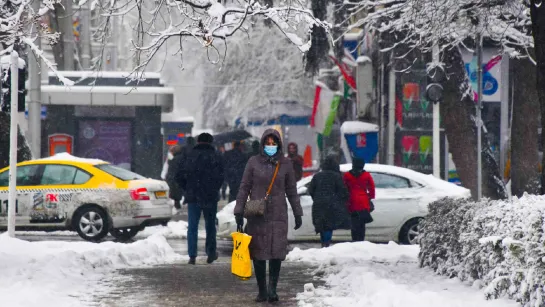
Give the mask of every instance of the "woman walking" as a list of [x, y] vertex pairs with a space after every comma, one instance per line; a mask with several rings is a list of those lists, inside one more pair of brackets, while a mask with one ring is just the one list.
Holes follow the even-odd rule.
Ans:
[[322, 247], [329, 247], [332, 239], [333, 231], [339, 229], [350, 229], [350, 217], [346, 205], [348, 198], [348, 191], [344, 183], [340, 170], [339, 165], [334, 157], [328, 156], [325, 160], [319, 173], [315, 174], [310, 184], [308, 191], [313, 200], [312, 211], [312, 219], [315, 230], [320, 235]]
[[375, 198], [375, 186], [372, 176], [364, 170], [365, 163], [364, 159], [354, 158], [352, 164], [352, 170], [344, 174], [344, 180], [349, 192], [349, 211], [351, 215], [351, 233], [353, 241], [364, 241], [365, 237], [365, 224], [372, 222], [372, 218], [370, 214], [371, 208], [371, 200]]
[[[263, 216], [248, 217], [245, 232], [253, 237], [249, 247], [259, 291], [256, 302], [275, 302], [279, 300], [276, 290], [282, 261], [287, 257], [288, 213], [286, 195], [291, 205], [295, 221], [295, 229], [301, 228], [303, 212], [298, 196], [294, 171], [291, 161], [282, 154], [282, 142], [279, 132], [273, 129], [267, 129], [261, 139], [261, 153], [250, 158], [246, 166], [237, 197], [234, 213], [237, 221], [237, 226], [242, 227], [244, 221], [243, 214], [249, 195], [251, 200], [260, 200], [265, 198], [269, 185], [273, 182]], [[267, 292], [266, 273], [266, 261], [269, 261], [269, 283]]]

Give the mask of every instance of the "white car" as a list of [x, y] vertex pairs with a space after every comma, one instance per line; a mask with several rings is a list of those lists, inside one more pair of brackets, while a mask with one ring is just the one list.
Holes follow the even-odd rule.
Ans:
[[[366, 164], [365, 170], [371, 173], [376, 187], [375, 211], [371, 213], [374, 221], [366, 226], [366, 240], [377, 242], [386, 242], [393, 241], [405, 244], [415, 244], [418, 233], [418, 224], [421, 219], [425, 218], [428, 212], [428, 204], [444, 197], [465, 198], [470, 196], [470, 190], [436, 178], [431, 175], [427, 175], [404, 168], [394, 166], [375, 164]], [[312, 199], [307, 192], [307, 187], [313, 176], [309, 176], [299, 181], [297, 185], [304, 214], [302, 227], [297, 230], [293, 229], [294, 225], [293, 216], [289, 214], [289, 224], [288, 239], [292, 241], [310, 241], [319, 240], [319, 235], [315, 231], [312, 221]], [[218, 237], [223, 238], [230, 238], [230, 234], [236, 231], [236, 223], [233, 215], [235, 202], [231, 202], [217, 214], [218, 226]], [[350, 230], [336, 230], [332, 239], [342, 241], [351, 240]], [[351, 164], [345, 164], [340, 166], [343, 173], [351, 170]]]

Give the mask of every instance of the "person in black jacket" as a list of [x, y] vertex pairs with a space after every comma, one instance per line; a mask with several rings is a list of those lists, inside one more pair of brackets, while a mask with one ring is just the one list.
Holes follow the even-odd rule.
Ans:
[[229, 186], [229, 202], [236, 200], [240, 184], [242, 179], [246, 164], [248, 161], [248, 156], [243, 152], [243, 148], [242, 143], [238, 141], [234, 143], [234, 148], [224, 154], [225, 172], [226, 181]]
[[309, 185], [308, 191], [313, 200], [312, 211], [312, 219], [315, 230], [321, 236], [322, 247], [329, 247], [332, 239], [333, 231], [339, 229], [350, 229], [350, 216], [346, 204], [349, 196], [347, 188], [345, 187], [338, 163], [334, 157], [328, 156], [325, 160], [319, 173], [315, 174]]
[[198, 144], [193, 149], [184, 159], [182, 169], [183, 178], [182, 183], [182, 187], [185, 192], [185, 197], [188, 204], [188, 230], [187, 235], [188, 249], [188, 253], [190, 257], [189, 264], [195, 264], [197, 253], [198, 225], [202, 211], [204, 216], [206, 233], [206, 245], [207, 263], [213, 263], [218, 257], [216, 249], [216, 227], [215, 222], [219, 198], [219, 192], [224, 180], [224, 166], [221, 155], [212, 145], [213, 140], [213, 136], [207, 133], [203, 133], [198, 136], [197, 140]]
[[172, 155], [172, 159], [168, 160], [168, 171], [166, 177], [166, 181], [169, 187], [170, 193], [169, 197], [174, 201], [174, 206], [178, 212], [181, 208], [181, 202], [183, 194], [181, 187], [180, 189], [179, 183], [176, 179], [177, 174], [181, 167], [180, 163], [181, 163], [183, 157], [182, 152], [182, 146], [176, 145], [169, 150]]

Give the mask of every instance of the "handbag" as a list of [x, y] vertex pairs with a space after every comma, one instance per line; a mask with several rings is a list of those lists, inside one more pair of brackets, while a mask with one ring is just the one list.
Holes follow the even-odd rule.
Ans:
[[275, 180], [276, 179], [280, 164], [280, 162], [277, 162], [277, 165], [271, 181], [269, 185], [268, 189], [264, 198], [255, 200], [248, 200], [245, 206], [244, 211], [244, 217], [247, 218], [257, 217], [264, 216], [267, 202]]
[[375, 210], [375, 206], [373, 201], [371, 201], [373, 200], [369, 198], [370, 206], [370, 212], [373, 212]]

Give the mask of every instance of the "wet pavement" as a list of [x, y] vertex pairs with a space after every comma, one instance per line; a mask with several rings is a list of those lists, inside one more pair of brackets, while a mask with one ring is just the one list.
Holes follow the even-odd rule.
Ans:
[[[94, 296], [81, 298], [85, 305], [105, 307], [171, 307], [196, 306], [239, 307], [268, 305], [273, 306], [297, 306], [296, 295], [304, 290], [304, 284], [311, 282], [316, 286], [323, 284], [312, 275], [313, 268], [299, 263], [283, 262], [278, 289], [280, 302], [274, 304], [262, 303], [255, 303], [254, 299], [257, 294], [257, 285], [254, 277], [244, 282], [231, 274], [231, 263], [232, 241], [217, 239], [219, 259], [212, 264], [206, 264], [206, 256], [204, 252], [204, 239], [199, 239], [198, 244], [199, 256], [197, 260], [197, 265], [188, 265], [186, 260], [166, 265], [118, 270], [104, 278], [98, 286]], [[32, 241], [50, 240], [77, 241], [82, 240], [77, 236], [25, 236], [21, 239]], [[168, 239], [169, 243], [177, 253], [183, 256], [187, 255], [186, 239]], [[295, 247], [307, 248], [320, 246], [315, 243], [298, 243], [289, 246], [290, 250]], [[175, 220], [187, 220], [186, 214], [176, 216]], [[204, 220], [200, 221], [199, 228], [204, 230]]]

